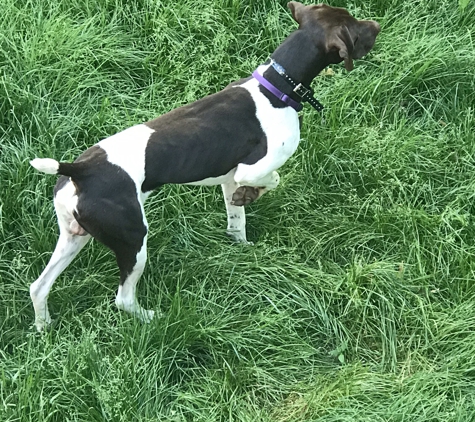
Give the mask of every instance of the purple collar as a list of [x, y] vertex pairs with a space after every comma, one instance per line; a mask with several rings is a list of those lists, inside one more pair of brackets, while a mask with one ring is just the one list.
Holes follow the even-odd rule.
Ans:
[[303, 106], [302, 104], [294, 100], [285, 94], [273, 85], [266, 79], [255, 70], [252, 75], [258, 82], [279, 99], [288, 105], [296, 110], [297, 112], [302, 110]]

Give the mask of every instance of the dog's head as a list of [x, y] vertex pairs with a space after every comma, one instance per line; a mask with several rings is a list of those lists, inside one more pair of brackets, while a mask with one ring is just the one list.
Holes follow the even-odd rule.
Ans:
[[327, 57], [329, 63], [338, 63], [344, 60], [345, 68], [349, 71], [353, 69], [353, 59], [357, 59], [361, 58], [371, 50], [380, 31], [380, 26], [376, 21], [370, 20], [357, 20], [346, 10], [342, 8], [332, 7], [324, 4], [312, 5], [307, 6], [295, 1], [290, 1], [288, 6], [292, 13], [293, 18], [299, 23], [299, 29], [310, 31], [312, 37], [319, 48], [323, 48]]

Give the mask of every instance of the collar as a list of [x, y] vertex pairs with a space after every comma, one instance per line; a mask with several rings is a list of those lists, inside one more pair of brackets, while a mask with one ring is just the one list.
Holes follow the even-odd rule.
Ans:
[[303, 106], [300, 102], [301, 101], [308, 102], [318, 111], [322, 111], [324, 107], [317, 99], [313, 97], [313, 90], [310, 88], [305, 86], [301, 83], [297, 83], [288, 75], [283, 67], [272, 59], [271, 60], [271, 65], [281, 77], [282, 76], [293, 89], [293, 93], [300, 97], [300, 101], [298, 101], [296, 101], [281, 91], [272, 84], [255, 70], [252, 75], [257, 81], [274, 95], [282, 101], [293, 108], [297, 111], [302, 110]]

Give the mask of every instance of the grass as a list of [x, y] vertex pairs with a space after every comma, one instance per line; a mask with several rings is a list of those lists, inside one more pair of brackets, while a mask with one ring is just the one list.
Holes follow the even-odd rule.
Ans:
[[377, 19], [383, 27], [374, 50], [348, 74], [341, 65], [333, 66], [333, 75], [319, 77], [313, 85], [326, 109], [324, 117], [305, 107], [301, 147], [281, 171], [281, 186], [248, 208], [248, 238], [256, 243], [251, 247], [231, 244], [224, 235], [225, 215], [219, 188], [167, 186], [148, 200], [147, 209], [150, 226], [148, 267], [139, 285], [139, 299], [144, 306], [162, 311], [164, 316], [145, 326], [115, 309], [113, 302], [119, 274], [112, 254], [98, 243], [92, 242], [56, 282], [49, 299], [53, 329], [39, 336], [32, 328], [34, 316], [27, 288], [45, 266], [58, 236], [51, 200], [54, 178], [34, 172], [27, 162], [36, 156], [70, 160], [100, 139], [217, 90], [254, 70], [295, 26], [283, 1], [221, 0], [208, 1], [94, 0], [0, 0], [0, 227], [0, 421], [276, 421], [464, 422], [475, 420], [475, 159], [475, 47], [475, 5], [471, 1], [463, 11], [449, 0], [331, 1], [333, 5], [347, 7], [356, 17]]

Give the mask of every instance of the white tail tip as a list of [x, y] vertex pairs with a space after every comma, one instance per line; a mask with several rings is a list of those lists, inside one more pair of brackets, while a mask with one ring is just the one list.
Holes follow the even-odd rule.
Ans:
[[59, 167], [59, 162], [53, 159], [47, 158], [36, 158], [32, 160], [31, 159], [30, 163], [34, 168], [42, 172], [49, 174], [57, 174]]

